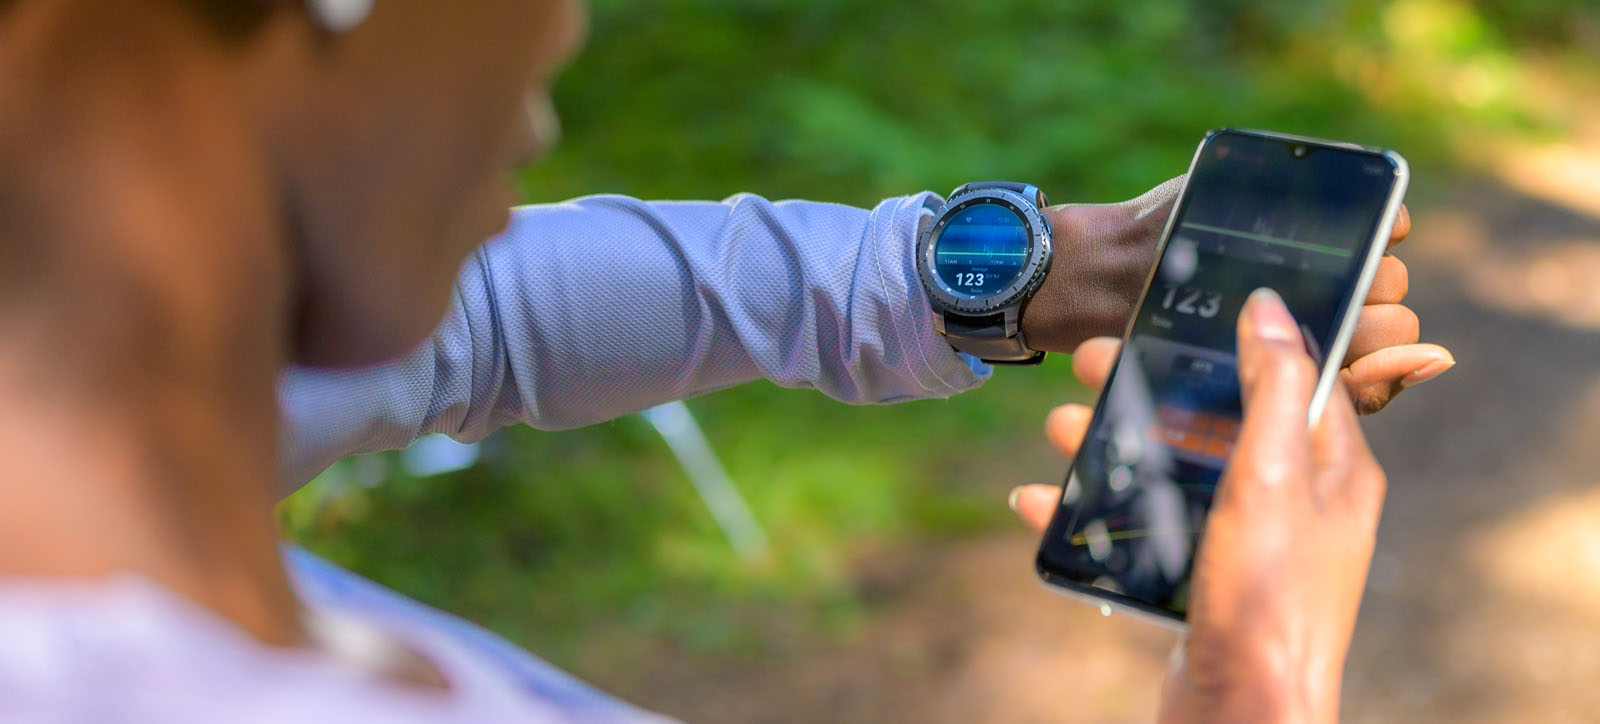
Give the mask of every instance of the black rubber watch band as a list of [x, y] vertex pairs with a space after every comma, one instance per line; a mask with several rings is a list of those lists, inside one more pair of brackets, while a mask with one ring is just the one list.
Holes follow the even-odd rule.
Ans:
[[1006, 327], [1003, 313], [981, 317], [969, 317], [945, 312], [943, 319], [946, 339], [959, 351], [979, 358], [986, 363], [1006, 365], [1035, 365], [1043, 361], [1046, 353], [1029, 349], [1020, 328], [1013, 336], [1005, 336]]

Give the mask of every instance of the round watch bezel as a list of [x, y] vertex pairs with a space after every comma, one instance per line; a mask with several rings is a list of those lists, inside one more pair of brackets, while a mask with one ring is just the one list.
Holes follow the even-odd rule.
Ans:
[[[1052, 254], [1051, 228], [1048, 221], [1032, 200], [1015, 191], [1002, 188], [990, 187], [967, 190], [948, 199], [918, 240], [917, 265], [923, 284], [934, 306], [942, 311], [968, 315], [987, 314], [1006, 309], [1024, 301], [1036, 291], [1048, 270]], [[974, 296], [953, 290], [940, 279], [934, 268], [933, 258], [934, 246], [932, 242], [957, 211], [977, 203], [991, 203], [1008, 208], [1020, 216], [1029, 234], [1028, 259], [1016, 277], [1002, 289], [988, 295]]]

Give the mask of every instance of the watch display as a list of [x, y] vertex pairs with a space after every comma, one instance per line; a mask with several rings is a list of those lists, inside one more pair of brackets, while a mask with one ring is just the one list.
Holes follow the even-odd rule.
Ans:
[[993, 294], [1005, 288], [1019, 276], [1030, 255], [1030, 233], [1022, 217], [1007, 205], [987, 200], [977, 200], [951, 209], [932, 240], [934, 269], [936, 276], [951, 292], [971, 297], [980, 297]]

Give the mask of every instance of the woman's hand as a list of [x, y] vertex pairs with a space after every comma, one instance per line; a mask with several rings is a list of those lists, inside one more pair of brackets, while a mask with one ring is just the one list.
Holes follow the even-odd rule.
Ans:
[[[1023, 312], [1022, 329], [1031, 346], [1048, 351], [1067, 352], [1092, 337], [1120, 335], [1153, 263], [1157, 242], [1184, 180], [1179, 176], [1132, 200], [1115, 204], [1066, 204], [1047, 208], [1054, 229], [1056, 258], [1039, 292]], [[1434, 344], [1419, 344], [1419, 322], [1416, 314], [1402, 304], [1408, 290], [1408, 275], [1404, 263], [1388, 254], [1382, 260], [1358, 322], [1341, 375], [1359, 413], [1368, 414], [1380, 410], [1404, 388], [1432, 379], [1455, 364], [1449, 350]], [[1390, 249], [1405, 239], [1410, 229], [1410, 214], [1403, 206], [1390, 240]]]
[[[1294, 322], [1276, 294], [1263, 290], [1251, 295], [1239, 320], [1239, 366], [1245, 409], [1239, 440], [1213, 504], [1192, 575], [1188, 635], [1177, 647], [1162, 696], [1161, 721], [1336, 721], [1342, 670], [1372, 552], [1386, 481], [1365, 442], [1349, 395], [1333, 394], [1317, 426], [1308, 431], [1304, 422], [1318, 375]], [[1069, 457], [1078, 451], [1091, 413], [1083, 405], [1066, 405], [1053, 411], [1047, 423], [1049, 439]], [[1013, 490], [1012, 506], [1031, 527], [1043, 530], [1061, 497], [1058, 487], [1037, 485]], [[1118, 349], [1118, 340], [1101, 338], [1086, 341], [1074, 355], [1075, 370], [1091, 387], [1103, 384]]]

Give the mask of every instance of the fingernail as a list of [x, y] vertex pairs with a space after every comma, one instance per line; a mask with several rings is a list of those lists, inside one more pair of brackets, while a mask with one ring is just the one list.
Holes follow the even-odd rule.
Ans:
[[1008, 496], [1008, 506], [1012, 511], [1016, 512], [1018, 509], [1020, 497], [1023, 490], [1023, 486], [1017, 486], [1012, 489]]
[[1251, 327], [1255, 335], [1264, 340], [1299, 345], [1301, 337], [1293, 318], [1277, 293], [1268, 288], [1262, 287], [1252, 292], [1247, 302], [1249, 310]]
[[1439, 376], [1455, 365], [1455, 360], [1437, 360], [1429, 363], [1405, 376], [1401, 381], [1402, 388], [1407, 388], [1427, 382]]

